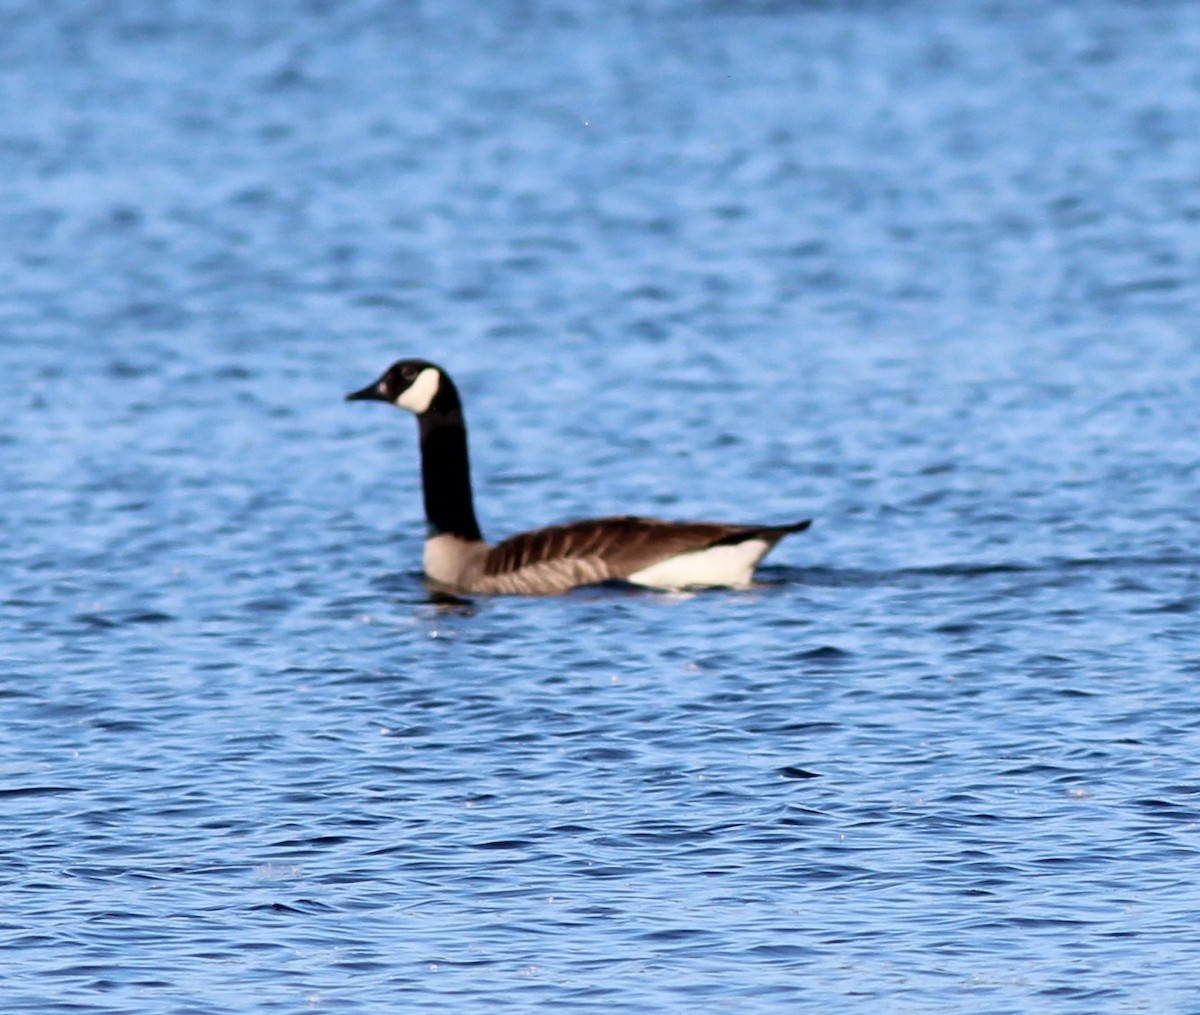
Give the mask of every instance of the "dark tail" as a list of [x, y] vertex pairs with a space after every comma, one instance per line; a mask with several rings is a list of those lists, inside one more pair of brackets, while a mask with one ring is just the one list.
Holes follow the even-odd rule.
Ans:
[[734, 545], [750, 539], [765, 539], [772, 545], [788, 535], [808, 529], [812, 523], [812, 519], [805, 519], [793, 523], [780, 525], [748, 526], [737, 531], [719, 540], [711, 545]]

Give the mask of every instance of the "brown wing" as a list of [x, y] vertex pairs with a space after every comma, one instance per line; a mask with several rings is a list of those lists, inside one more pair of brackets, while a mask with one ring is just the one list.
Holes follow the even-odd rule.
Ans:
[[671, 522], [632, 516], [621, 516], [570, 523], [515, 535], [491, 549], [484, 560], [483, 574], [489, 577], [516, 576], [520, 573], [557, 578], [556, 584], [576, 585], [624, 578], [644, 568], [678, 554], [703, 549], [723, 542], [737, 542], [746, 538], [768, 538], [772, 543], [790, 532], [807, 527], [807, 522], [783, 526], [753, 526], [703, 522]]

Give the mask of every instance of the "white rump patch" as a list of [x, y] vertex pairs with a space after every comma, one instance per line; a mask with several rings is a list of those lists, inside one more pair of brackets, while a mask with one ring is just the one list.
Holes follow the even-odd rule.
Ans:
[[721, 545], [677, 555], [658, 562], [628, 576], [626, 580], [632, 583], [660, 589], [677, 589], [708, 586], [744, 586], [750, 584], [755, 567], [772, 545], [761, 539], [748, 539], [738, 543]]
[[438, 392], [440, 384], [440, 373], [436, 368], [426, 367], [416, 378], [400, 395], [394, 403], [399, 407], [408, 410], [419, 416], [427, 411]]

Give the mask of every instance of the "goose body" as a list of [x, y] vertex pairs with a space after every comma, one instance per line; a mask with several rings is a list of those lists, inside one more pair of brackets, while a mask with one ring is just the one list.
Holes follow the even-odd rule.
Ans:
[[457, 388], [443, 369], [423, 360], [402, 360], [392, 365], [377, 381], [346, 396], [348, 400], [382, 400], [413, 412], [419, 423], [423, 495], [428, 530], [422, 566], [428, 579], [440, 588], [465, 594], [558, 594], [583, 585], [615, 580], [661, 589], [748, 585], [759, 562], [783, 536], [808, 528], [810, 520], [781, 525], [754, 525], [701, 522], [672, 522], [634, 516], [615, 516], [552, 526], [515, 535], [492, 547], [484, 541], [475, 517], [470, 481], [465, 420]]

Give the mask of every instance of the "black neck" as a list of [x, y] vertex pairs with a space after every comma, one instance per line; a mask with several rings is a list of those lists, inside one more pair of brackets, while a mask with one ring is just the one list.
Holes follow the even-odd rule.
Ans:
[[469, 540], [481, 540], [482, 536], [474, 512], [465, 421], [458, 395], [451, 382], [443, 375], [438, 393], [430, 409], [418, 417], [419, 427], [424, 503], [429, 535], [450, 534]]

